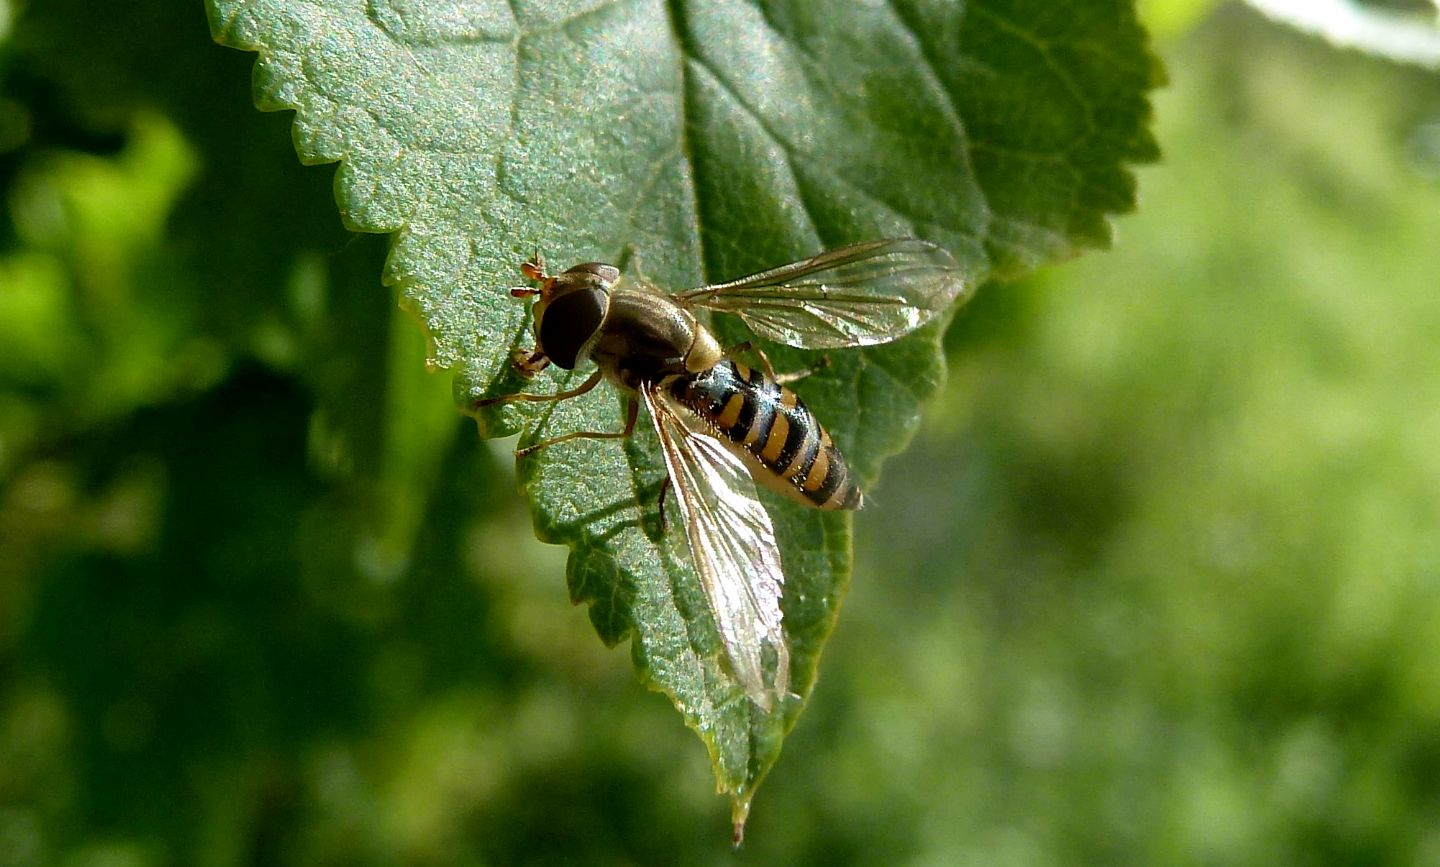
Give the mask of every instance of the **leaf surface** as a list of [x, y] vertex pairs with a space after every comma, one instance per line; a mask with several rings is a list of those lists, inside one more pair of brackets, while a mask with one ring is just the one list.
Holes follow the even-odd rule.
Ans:
[[[539, 248], [560, 268], [583, 260], [618, 261], [633, 251], [651, 281], [679, 288], [720, 281], [855, 241], [915, 234], [945, 245], [981, 283], [1109, 243], [1107, 215], [1133, 207], [1135, 186], [1126, 164], [1155, 157], [1146, 93], [1160, 78], [1129, 3], [1034, 0], [827, 2], [421, 2], [417, 0], [209, 0], [212, 32], [222, 43], [259, 52], [254, 91], [262, 109], [295, 109], [295, 146], [305, 162], [341, 161], [335, 189], [342, 216], [354, 230], [397, 233], [385, 272], [431, 336], [433, 365], [453, 370], [460, 403], [522, 386], [508, 365], [512, 348], [530, 346], [526, 309], [503, 291], [519, 282], [517, 264]], [[519, 462], [518, 475], [542, 539], [571, 546], [568, 585], [608, 645], [628, 639], [640, 676], [668, 695], [710, 750], [720, 789], [734, 800], [737, 826], [815, 681], [816, 665], [851, 574], [850, 517], [804, 510], [763, 495], [776, 527], [786, 574], [784, 610], [796, 700], [764, 713], [734, 683], [679, 532], [660, 533], [656, 504], [663, 473], [653, 430], [625, 442], [570, 442]], [[938, 321], [896, 344], [834, 354], [832, 367], [800, 384], [799, 390], [865, 481], [874, 481], [882, 458], [902, 447], [943, 374]], [[527, 430], [522, 443], [575, 430], [619, 430], [622, 403], [608, 387], [560, 404], [508, 407], [479, 419], [488, 436]], [[766, 347], [780, 370], [803, 367], [814, 355]], [[526, 388], [557, 391], [580, 380], [547, 372]], [[722, 340], [745, 340], [744, 328], [717, 317]]]

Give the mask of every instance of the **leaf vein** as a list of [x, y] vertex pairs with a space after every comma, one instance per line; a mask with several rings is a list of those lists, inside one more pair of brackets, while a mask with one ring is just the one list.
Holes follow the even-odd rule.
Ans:
[[973, 175], [973, 168], [969, 165], [968, 152], [968, 136], [961, 112], [954, 96], [944, 84], [939, 74], [937, 65], [930, 53], [928, 44], [920, 37], [917, 27], [900, 10], [892, 0], [887, 0], [887, 6], [895, 17], [901, 29], [914, 44], [917, 58], [921, 61], [920, 71], [933, 91], [939, 95], [945, 110], [946, 116], [962, 145], [961, 150], [965, 157], [965, 171]]
[[709, 282], [709, 271], [705, 250], [705, 238], [697, 176], [698, 170], [690, 134], [691, 112], [689, 86], [686, 65], [686, 56], [690, 53], [684, 20], [683, 1], [671, 0], [666, 6], [668, 24], [678, 49], [676, 66], [677, 92], [680, 105], [677, 148], [688, 168], [685, 172], [690, 196], [690, 210], [695, 216], [695, 246], [697, 251], [698, 271], [701, 283]]
[[[998, 28], [1008, 33], [1032, 48], [1081, 109], [1088, 129], [1087, 135], [1095, 132], [1096, 126], [1091, 103], [1085, 98], [1083, 89], [1070, 73], [1055, 59], [1051, 44], [1037, 35], [998, 14], [982, 4], [976, 4], [970, 9], [977, 15], [988, 19]], [[1071, 139], [1072, 149], [1085, 136], [1076, 136]]]

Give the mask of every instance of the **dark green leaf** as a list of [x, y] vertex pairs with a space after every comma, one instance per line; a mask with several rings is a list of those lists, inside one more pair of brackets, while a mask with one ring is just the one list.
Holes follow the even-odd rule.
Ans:
[[[736, 276], [849, 242], [913, 233], [947, 245], [980, 282], [1107, 243], [1106, 215], [1132, 207], [1133, 183], [1124, 163], [1154, 157], [1145, 94], [1158, 78], [1129, 4], [995, 0], [965, 4], [904, 0], [883, 6], [834, 2], [555, 3], [209, 0], [213, 32], [225, 44], [259, 51], [255, 96], [263, 109], [296, 109], [296, 147], [305, 162], [343, 161], [336, 186], [342, 215], [354, 229], [398, 232], [386, 272], [432, 335], [434, 364], [454, 371], [461, 402], [520, 386], [508, 366], [512, 347], [528, 345], [525, 310], [503, 291], [518, 281], [517, 264], [538, 247], [558, 266], [638, 252], [650, 279], [676, 287]], [[680, 533], [659, 534], [655, 503], [662, 477], [654, 437], [647, 430], [626, 443], [569, 443], [522, 462], [518, 470], [542, 538], [572, 547], [568, 581], [607, 644], [630, 638], [638, 671], [673, 700], [710, 749], [721, 788], [733, 796], [739, 821], [801, 704], [761, 713], [732, 682]], [[882, 458], [902, 447], [943, 372], [935, 325], [897, 344], [835, 355], [833, 367], [803, 383], [802, 393], [865, 479], [874, 479]], [[807, 696], [850, 573], [850, 520], [768, 501], [787, 570], [785, 617], [793, 648], [792, 689]], [[526, 441], [567, 431], [619, 429], [619, 400], [602, 389], [563, 404], [511, 409], [481, 419], [489, 435], [529, 428]], [[772, 351], [782, 370], [804, 364], [801, 353]], [[568, 379], [544, 375], [529, 389], [563, 389]], [[731, 323], [716, 323], [730, 340], [743, 334]]]

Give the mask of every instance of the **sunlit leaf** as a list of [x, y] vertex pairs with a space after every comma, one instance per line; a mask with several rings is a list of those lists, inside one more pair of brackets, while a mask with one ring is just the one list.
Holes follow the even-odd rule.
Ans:
[[[511, 349], [528, 344], [525, 309], [503, 291], [519, 281], [516, 265], [538, 247], [558, 265], [637, 254], [652, 281], [679, 287], [738, 276], [848, 242], [905, 235], [923, 236], [949, 247], [979, 283], [1108, 243], [1107, 215], [1134, 205], [1128, 162], [1154, 157], [1145, 92], [1159, 77], [1128, 4], [997, 0], [973, 3], [711, 2], [473, 2], [209, 0], [213, 33], [224, 44], [258, 51], [255, 98], [263, 109], [296, 109], [295, 144], [305, 162], [342, 161], [335, 189], [343, 218], [355, 229], [398, 233], [386, 271], [433, 338], [433, 364], [454, 371], [460, 402], [520, 386], [509, 367]], [[644, 431], [629, 442], [565, 444], [519, 464], [540, 537], [572, 546], [568, 582], [607, 644], [629, 639], [641, 677], [668, 695], [709, 748], [721, 790], [731, 794], [740, 820], [802, 702], [766, 714], [747, 700], [731, 678], [680, 533], [660, 534], [655, 508], [662, 475], [653, 433]], [[874, 480], [883, 457], [902, 447], [942, 374], [937, 322], [903, 342], [834, 356], [831, 368], [803, 383], [802, 393], [866, 480]], [[850, 575], [850, 518], [794, 508], [768, 500], [786, 570], [785, 623], [793, 646], [792, 689], [806, 697]], [[619, 429], [619, 400], [606, 388], [566, 404], [511, 409], [481, 418], [488, 435], [529, 429], [526, 441], [567, 431]], [[805, 363], [800, 353], [774, 351], [782, 369]], [[528, 388], [564, 388], [566, 379], [546, 374]], [[720, 325], [732, 340], [744, 334], [732, 323]]]

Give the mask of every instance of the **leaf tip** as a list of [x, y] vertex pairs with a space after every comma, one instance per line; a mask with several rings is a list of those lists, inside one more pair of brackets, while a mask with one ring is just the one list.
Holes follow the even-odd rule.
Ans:
[[750, 808], [751, 795], [747, 793], [743, 794], [737, 793], [732, 802], [732, 847], [738, 850], [744, 842], [744, 834]]

